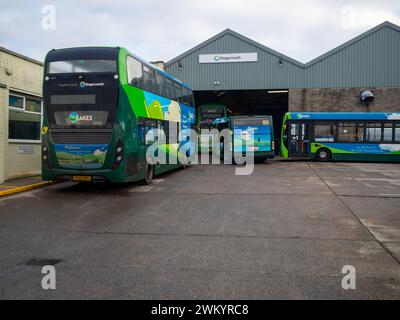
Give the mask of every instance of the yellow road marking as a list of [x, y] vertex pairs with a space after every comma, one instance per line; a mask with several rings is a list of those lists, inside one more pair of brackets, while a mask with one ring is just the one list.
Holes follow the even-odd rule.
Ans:
[[0, 197], [13, 194], [22, 192], [35, 189], [49, 185], [53, 184], [56, 182], [46, 181], [44, 182], [42, 182], [29, 185], [23, 186], [18, 187], [0, 191]]

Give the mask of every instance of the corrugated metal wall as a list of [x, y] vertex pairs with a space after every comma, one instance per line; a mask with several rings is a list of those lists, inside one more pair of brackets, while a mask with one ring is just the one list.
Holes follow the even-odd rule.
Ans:
[[[282, 67], [279, 63], [279, 53], [275, 54], [252, 44], [229, 30], [216, 39], [205, 44], [189, 54], [166, 65], [166, 71], [192, 86], [194, 90], [226, 90], [249, 89], [279, 89], [302, 88], [335, 88], [358, 87], [395, 87], [400, 86], [400, 32], [388, 26], [384, 26], [375, 30], [366, 36], [358, 39], [329, 54], [322, 56], [320, 61], [317, 60], [305, 65], [284, 58]], [[199, 54], [238, 53], [245, 52], [258, 52], [258, 62], [198, 64]], [[178, 62], [182, 65], [182, 70], [178, 69]], [[215, 81], [220, 82], [220, 85], [214, 85]]]

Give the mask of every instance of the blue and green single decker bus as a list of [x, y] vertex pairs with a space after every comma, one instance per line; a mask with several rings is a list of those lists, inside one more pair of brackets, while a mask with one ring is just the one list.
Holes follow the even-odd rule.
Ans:
[[[176, 159], [183, 142], [178, 140], [179, 132], [193, 128], [195, 124], [195, 114], [192, 88], [152, 65], [125, 49], [118, 47], [85, 47], [52, 50], [47, 54], [44, 65], [43, 95], [44, 99], [44, 118], [42, 132], [42, 176], [44, 180], [69, 180], [86, 182], [105, 181], [118, 183], [143, 180], [147, 183], [151, 182], [153, 176], [182, 166]], [[161, 142], [157, 149], [168, 158], [166, 163], [151, 164], [146, 157], [146, 150], [157, 141]], [[162, 129], [167, 136], [171, 132], [176, 139], [161, 139], [151, 134]]]
[[303, 159], [314, 159], [319, 161], [340, 160], [355, 161], [400, 162], [400, 112], [376, 113], [300, 113], [292, 112], [285, 115], [282, 128], [281, 154], [282, 158]]
[[275, 148], [273, 124], [272, 116], [266, 116], [259, 115], [255, 116], [233, 116], [229, 118], [229, 126], [233, 135], [233, 151], [235, 159], [240, 159], [245, 156], [247, 152], [252, 152], [256, 161], [261, 162], [269, 158], [273, 158], [275, 155]]

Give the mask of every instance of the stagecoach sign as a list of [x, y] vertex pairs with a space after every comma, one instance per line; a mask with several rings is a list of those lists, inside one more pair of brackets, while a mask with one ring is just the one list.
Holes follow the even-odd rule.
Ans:
[[199, 63], [217, 63], [250, 62], [257, 62], [258, 58], [257, 52], [250, 52], [248, 53], [239, 53], [217, 54], [203, 54], [199, 55]]

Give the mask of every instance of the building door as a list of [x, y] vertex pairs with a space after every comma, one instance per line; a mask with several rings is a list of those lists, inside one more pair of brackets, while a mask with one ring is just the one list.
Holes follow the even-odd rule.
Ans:
[[290, 123], [289, 138], [289, 157], [296, 157], [301, 158], [308, 157], [310, 153], [310, 127], [311, 127], [309, 123], [301, 122], [297, 122], [293, 123]]

